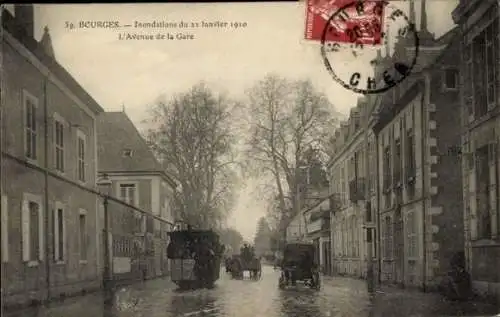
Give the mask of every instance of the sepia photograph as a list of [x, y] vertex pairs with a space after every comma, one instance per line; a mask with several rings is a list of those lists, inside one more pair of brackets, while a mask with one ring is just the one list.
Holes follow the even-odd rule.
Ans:
[[385, 0], [185, 1], [158, 3], [9, 3], [0, 5], [0, 82], [1, 314], [8, 317], [403, 317], [500, 316], [500, 2], [496, 0]]

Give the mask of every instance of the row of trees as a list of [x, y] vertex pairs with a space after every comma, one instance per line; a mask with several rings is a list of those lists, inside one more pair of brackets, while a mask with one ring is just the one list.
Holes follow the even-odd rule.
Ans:
[[223, 94], [214, 93], [205, 83], [198, 84], [186, 92], [174, 96], [169, 100], [162, 99], [152, 107], [147, 138], [154, 152], [163, 163], [167, 173], [173, 177], [179, 185], [174, 202], [176, 214], [196, 227], [221, 227], [234, 205], [234, 194], [239, 188], [238, 175], [268, 180], [267, 192], [272, 194], [267, 197], [271, 203], [278, 203], [270, 219], [271, 227], [275, 226], [274, 222], [287, 216], [287, 210], [297, 208], [296, 202], [293, 198], [304, 178], [304, 171], [300, 167], [304, 164], [320, 166], [322, 160], [328, 157], [326, 150], [338, 120], [328, 99], [314, 88], [311, 82], [306, 80], [293, 81], [270, 74], [247, 90], [246, 97], [236, 101]]

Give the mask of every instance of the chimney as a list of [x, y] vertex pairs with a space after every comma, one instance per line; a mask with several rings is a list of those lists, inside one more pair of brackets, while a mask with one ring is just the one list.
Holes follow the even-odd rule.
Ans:
[[53, 50], [52, 42], [49, 31], [48, 26], [45, 26], [44, 28], [44, 32], [40, 41], [40, 43], [44, 50], [47, 55], [54, 59], [55, 59], [54, 48]]
[[34, 36], [34, 10], [32, 4], [14, 4], [14, 12], [16, 21], [22, 26], [28, 37], [33, 38]]
[[414, 0], [410, 0], [409, 7], [409, 19], [410, 23], [416, 24], [416, 20], [415, 5]]
[[428, 32], [427, 27], [427, 15], [426, 6], [426, 2], [427, 1], [423, 0], [421, 2], [421, 22], [420, 31], [424, 32]]

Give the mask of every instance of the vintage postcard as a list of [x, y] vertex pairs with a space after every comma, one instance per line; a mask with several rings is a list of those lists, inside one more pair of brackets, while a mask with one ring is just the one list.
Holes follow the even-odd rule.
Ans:
[[500, 3], [496, 0], [308, 0], [294, 1], [229, 2], [181, 1], [161, 3], [1, 4], [0, 82], [1, 302], [4, 316], [153, 317], [303, 317], [500, 316]]

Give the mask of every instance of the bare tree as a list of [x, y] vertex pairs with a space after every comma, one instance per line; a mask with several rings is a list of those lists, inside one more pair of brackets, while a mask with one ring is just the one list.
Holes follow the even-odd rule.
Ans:
[[199, 83], [186, 92], [176, 95], [169, 101], [159, 101], [151, 110], [150, 128], [147, 133], [147, 138], [153, 150], [163, 163], [166, 170], [180, 185], [174, 198], [174, 204], [177, 214], [185, 221], [194, 226], [203, 227], [218, 227], [229, 211], [233, 202], [233, 186], [235, 182], [235, 175], [231, 165], [235, 163], [233, 150], [235, 140], [231, 122], [231, 113], [237, 105], [224, 96], [215, 94], [204, 83]]
[[337, 120], [333, 115], [334, 108], [325, 95], [315, 90], [311, 82], [307, 80], [291, 81], [272, 75], [268, 75], [251, 88], [248, 92], [248, 130], [245, 150], [247, 162], [259, 176], [263, 174], [272, 175], [276, 190], [279, 209], [286, 217], [287, 206], [292, 206], [292, 212], [297, 212], [299, 207], [297, 196], [303, 173], [301, 169], [301, 163], [305, 154], [313, 148], [325, 154], [323, 147], [331, 137], [337, 124]]

